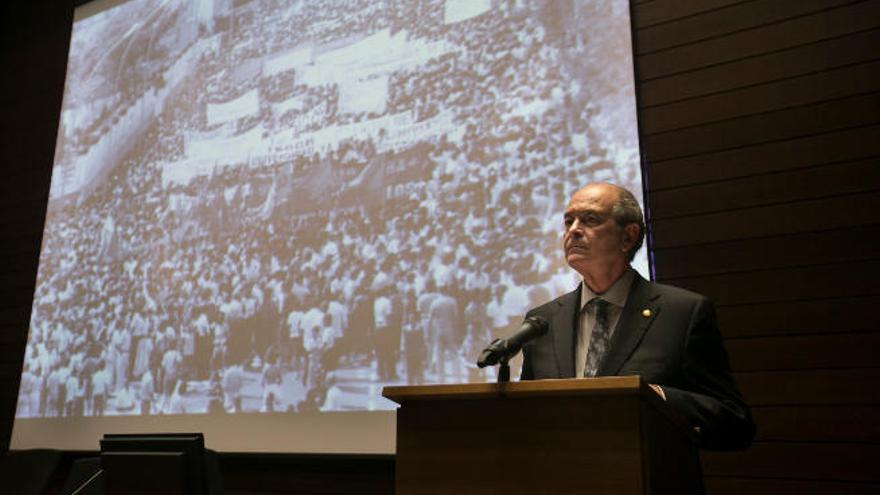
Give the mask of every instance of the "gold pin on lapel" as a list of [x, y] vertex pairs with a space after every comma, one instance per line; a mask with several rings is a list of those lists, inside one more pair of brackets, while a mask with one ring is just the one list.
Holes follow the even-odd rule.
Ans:
[[642, 310], [641, 315], [646, 318], [650, 317], [652, 314], [651, 310], [646, 308]]

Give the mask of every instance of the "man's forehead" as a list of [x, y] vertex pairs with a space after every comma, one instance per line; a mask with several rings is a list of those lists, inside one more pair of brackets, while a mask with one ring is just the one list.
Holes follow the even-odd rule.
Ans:
[[619, 196], [619, 191], [613, 186], [606, 184], [595, 184], [583, 188], [577, 191], [571, 198], [565, 212], [590, 211], [603, 211], [610, 210], [616, 200]]

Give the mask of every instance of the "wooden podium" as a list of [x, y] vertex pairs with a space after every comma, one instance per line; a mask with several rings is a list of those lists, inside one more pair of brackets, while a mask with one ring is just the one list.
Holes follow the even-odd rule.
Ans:
[[423, 494], [463, 495], [468, 494], [681, 494], [702, 493], [701, 471], [693, 434], [656, 394], [636, 376], [477, 384], [384, 387], [383, 395], [401, 405], [397, 412], [396, 495]]

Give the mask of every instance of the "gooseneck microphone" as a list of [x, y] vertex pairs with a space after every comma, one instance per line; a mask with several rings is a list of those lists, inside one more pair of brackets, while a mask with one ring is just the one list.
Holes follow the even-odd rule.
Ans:
[[539, 316], [532, 316], [525, 319], [519, 330], [506, 339], [496, 339], [490, 343], [488, 347], [484, 349], [478, 359], [477, 363], [478, 367], [482, 368], [500, 363], [504, 363], [519, 352], [524, 345], [538, 337], [545, 335], [549, 328], [548, 322], [543, 318]]

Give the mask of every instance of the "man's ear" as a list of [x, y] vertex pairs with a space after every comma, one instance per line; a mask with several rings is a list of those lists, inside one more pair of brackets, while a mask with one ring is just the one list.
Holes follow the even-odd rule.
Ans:
[[623, 234], [622, 245], [623, 251], [629, 251], [634, 245], [640, 233], [640, 226], [636, 223], [630, 223], [625, 226], [623, 230]]

